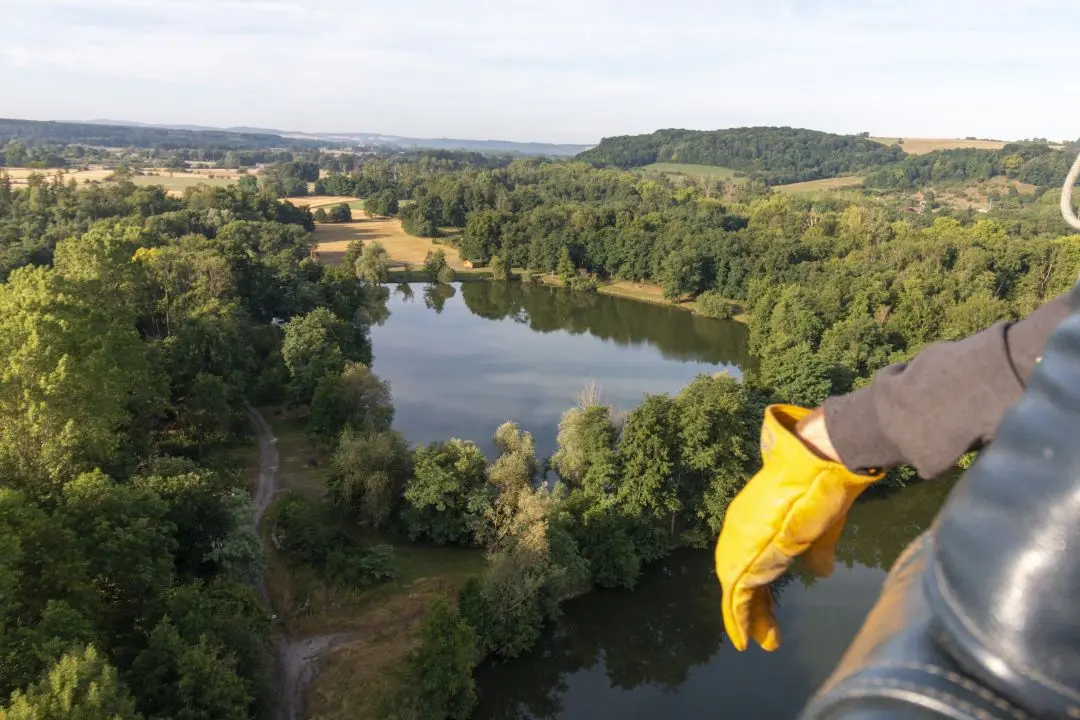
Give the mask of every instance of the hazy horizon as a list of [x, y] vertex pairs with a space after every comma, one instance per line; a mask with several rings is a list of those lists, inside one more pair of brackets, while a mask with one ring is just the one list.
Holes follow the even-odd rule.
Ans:
[[390, 7], [331, 0], [160, 0], [151, 6], [140, 0], [40, 0], [10, 4], [0, 34], [0, 116], [81, 122], [101, 118], [155, 124], [258, 127], [301, 132], [370, 132], [397, 136], [590, 144], [608, 136], [651, 132], [659, 128], [712, 129], [754, 125], [791, 126], [843, 133], [871, 132], [875, 136], [1076, 139], [1080, 131], [1080, 99], [1067, 68], [1080, 58], [1072, 29], [1080, 26], [1080, 5], [1060, 0], [1022, 0], [995, 8], [974, 0], [769, 0], [751, 5], [726, 0], [657, 5], [643, 0], [533, 4], [468, 0], [452, 4], [407, 0]]

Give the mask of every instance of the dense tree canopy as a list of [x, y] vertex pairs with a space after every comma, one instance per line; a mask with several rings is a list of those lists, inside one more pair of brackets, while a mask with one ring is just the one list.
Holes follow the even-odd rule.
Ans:
[[[314, 390], [332, 372], [354, 404], [332, 411], [345, 424], [375, 430], [388, 427], [387, 391], [350, 362], [371, 361], [366, 319], [378, 314], [382, 293], [311, 260], [310, 217], [248, 188], [194, 188], [178, 199], [124, 182], [104, 187], [79, 187], [33, 177], [26, 188], [0, 191], [0, 248], [6, 260], [0, 300], [3, 375], [0, 379], [0, 692], [6, 718], [254, 718], [266, 713], [274, 703], [267, 618], [253, 591], [264, 570], [248, 492], [233, 449], [243, 435], [244, 398], [283, 399], [290, 385], [297, 402], [311, 403]], [[269, 324], [275, 316], [286, 322], [284, 331]]]
[[[264, 569], [247, 492], [232, 452], [242, 433], [244, 401], [279, 403], [301, 419], [313, 443], [331, 456], [326, 503], [288, 493], [267, 514], [271, 539], [290, 567], [308, 566], [324, 584], [360, 589], [393, 577], [393, 550], [368, 535], [483, 548], [488, 562], [453, 602], [432, 613], [407, 664], [419, 716], [466, 715], [474, 702], [470, 672], [482, 654], [517, 655], [532, 647], [562, 599], [591, 586], [634, 587], [645, 565], [682, 545], [705, 546], [714, 538], [730, 500], [758, 465], [757, 435], [764, 403], [780, 400], [810, 405], [865, 383], [882, 365], [909, 358], [930, 342], [963, 337], [1000, 319], [1018, 317], [1071, 286], [1080, 268], [1080, 254], [1060, 223], [1050, 193], [1014, 199], [987, 215], [944, 209], [912, 215], [886, 196], [783, 196], [760, 184], [726, 188], [708, 180], [675, 181], [572, 162], [435, 154], [335, 158], [328, 178], [329, 154], [291, 155], [267, 177], [364, 196], [371, 212], [401, 213], [410, 230], [424, 235], [449, 226], [446, 249], [474, 262], [560, 275], [572, 288], [599, 278], [657, 282], [672, 303], [696, 298], [701, 313], [720, 316], [744, 308], [756, 361], [739, 357], [745, 377], [701, 376], [675, 395], [650, 395], [623, 416], [588, 394], [561, 419], [555, 455], [537, 459], [531, 434], [511, 423], [496, 429], [494, 458], [462, 438], [413, 448], [394, 430], [391, 388], [374, 373], [368, 325], [384, 317], [390, 254], [378, 242], [353, 244], [340, 267], [316, 261], [312, 215], [246, 182], [231, 188], [193, 187], [179, 197], [122, 180], [85, 188], [34, 175], [22, 189], [0, 177], [0, 544], [0, 693], [13, 717], [46, 717], [58, 703], [76, 703], [89, 716], [255, 718], [272, 704], [267, 619], [251, 588]], [[868, 140], [777, 129], [706, 137], [660, 133], [667, 160], [724, 160], [775, 180], [853, 171], [898, 154]], [[488, 295], [463, 286], [466, 304], [487, 318], [511, 317], [541, 331], [567, 327], [624, 342], [632, 315], [579, 293], [561, 293], [554, 314], [533, 311], [533, 294], [555, 290], [499, 282]], [[1056, 151], [1023, 144], [989, 156], [976, 153], [903, 160], [905, 183], [944, 182], [963, 164], [962, 177], [1058, 172]], [[424, 302], [436, 310], [456, 291], [444, 252], [429, 255]], [[638, 143], [608, 143], [637, 159]]]
[[888, 147], [862, 136], [850, 136], [784, 127], [750, 127], [714, 131], [662, 130], [646, 135], [604, 138], [599, 145], [578, 155], [577, 159], [603, 166], [613, 166], [625, 169], [661, 162], [688, 163], [728, 167], [745, 173], [759, 175], [776, 185], [853, 174], [861, 170], [903, 159], [904, 153], [898, 146]]

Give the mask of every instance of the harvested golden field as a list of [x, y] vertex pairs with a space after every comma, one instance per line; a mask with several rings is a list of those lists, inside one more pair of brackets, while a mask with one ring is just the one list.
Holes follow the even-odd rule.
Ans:
[[358, 198], [347, 196], [315, 195], [311, 195], [303, 197], [299, 197], [283, 198], [297, 207], [308, 207], [314, 209], [320, 207], [327, 207], [344, 202], [355, 208], [355, 204], [361, 202]]
[[40, 174], [50, 178], [60, 175], [66, 183], [69, 178], [73, 178], [80, 183], [85, 181], [96, 182], [102, 181], [112, 173], [112, 169], [98, 168], [86, 170], [36, 169], [32, 168], [10, 167], [2, 167], [0, 171], [6, 173], [14, 186], [25, 185], [28, 177], [32, 174]]
[[901, 146], [906, 153], [918, 155], [938, 150], [968, 148], [996, 150], [1003, 148], [1007, 143], [1003, 141], [993, 140], [944, 139], [926, 138], [891, 138], [875, 137], [871, 140], [887, 145], [895, 144], [899, 139], [903, 141]]
[[[225, 186], [233, 184], [246, 173], [241, 170], [212, 168], [195, 168], [187, 172], [174, 172], [161, 168], [151, 168], [131, 177], [133, 183], [140, 186], [163, 185], [170, 194], [181, 195], [185, 188], [201, 184], [216, 186]], [[113, 173], [115, 169], [96, 166], [86, 170], [80, 170], [16, 168], [1, 168], [12, 180], [15, 186], [25, 185], [28, 177], [34, 173], [42, 174], [50, 178], [60, 176], [64, 182], [73, 179], [80, 184], [87, 182], [94, 183], [105, 182]]]
[[318, 224], [315, 233], [320, 258], [326, 263], [338, 263], [344, 255], [350, 242], [361, 239], [364, 243], [378, 240], [389, 253], [392, 267], [402, 267], [409, 263], [415, 268], [421, 266], [429, 250], [444, 249], [448, 263], [456, 271], [468, 271], [454, 248], [435, 244], [432, 240], [409, 235], [402, 229], [400, 220], [392, 218], [369, 218], [341, 224]]
[[861, 184], [863, 180], [863, 176], [848, 176], [844, 177], [829, 178], [775, 186], [774, 189], [781, 192], [792, 193], [800, 193], [832, 190], [856, 186]]

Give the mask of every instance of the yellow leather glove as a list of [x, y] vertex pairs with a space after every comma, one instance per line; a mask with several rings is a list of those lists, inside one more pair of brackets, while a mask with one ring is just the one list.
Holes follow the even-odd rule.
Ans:
[[743, 651], [751, 638], [768, 652], [779, 648], [780, 634], [773, 612], [773, 601], [768, 585], [788, 568], [793, 558], [805, 552], [807, 565], [816, 575], [829, 575], [833, 569], [835, 549], [851, 504], [871, 484], [882, 477], [883, 473], [864, 475], [853, 473], [842, 465], [817, 456], [794, 434], [795, 425], [812, 411], [790, 405], [771, 405], [766, 409], [761, 434], [762, 468], [743, 488], [729, 506], [715, 550], [715, 568], [723, 590], [722, 608], [724, 625], [735, 649]]

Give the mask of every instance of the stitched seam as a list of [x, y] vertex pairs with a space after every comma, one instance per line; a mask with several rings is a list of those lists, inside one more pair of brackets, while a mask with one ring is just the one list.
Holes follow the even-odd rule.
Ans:
[[957, 673], [938, 666], [916, 662], [894, 661], [873, 662], [873, 668], [887, 668], [906, 669], [923, 671], [947, 680], [975, 694], [1006, 712], [1018, 720], [1025, 720], [1028, 715], [991, 691], [979, 685], [971, 680]]
[[984, 710], [946, 691], [922, 686], [915, 683], [893, 679], [873, 678], [867, 678], [859, 681], [860, 684], [870, 688], [899, 689], [926, 696], [940, 701], [951, 707], [965, 711], [979, 720], [996, 720], [993, 716]]
[[[960, 608], [942, 574], [940, 563], [934, 561], [933, 566], [937, 588], [943, 600], [964, 628], [988, 651], [994, 646], [972, 622], [965, 612]], [[1010, 657], [1007, 661], [1016, 668], [1028, 679], [1046, 689], [1059, 693], [1073, 703], [1080, 702], [1080, 694], [1046, 677], [1038, 671]], [[994, 654], [1000, 658], [1005, 658], [1004, 654], [995, 650]]]

